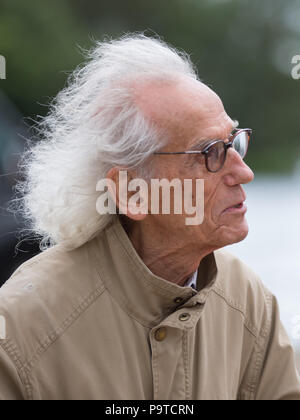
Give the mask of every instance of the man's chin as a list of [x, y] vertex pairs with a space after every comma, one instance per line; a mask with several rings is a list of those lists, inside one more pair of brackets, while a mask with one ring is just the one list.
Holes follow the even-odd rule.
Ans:
[[224, 247], [230, 245], [241, 242], [242, 241], [247, 237], [249, 232], [249, 228], [247, 223], [242, 224], [244, 225], [236, 229], [224, 229], [223, 233], [220, 237], [220, 247]]
[[230, 239], [230, 243], [227, 244], [230, 245], [241, 242], [242, 241], [248, 236], [249, 230], [248, 225], [238, 231], [233, 233], [231, 238]]

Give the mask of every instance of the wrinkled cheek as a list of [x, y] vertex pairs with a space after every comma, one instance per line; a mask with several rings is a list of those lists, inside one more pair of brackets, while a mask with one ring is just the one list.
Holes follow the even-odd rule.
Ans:
[[214, 214], [212, 214], [211, 217], [210, 221], [213, 228], [214, 227], [218, 227], [222, 226], [223, 223], [222, 222], [219, 216], [220, 215]]
[[204, 206], [204, 212], [205, 216], [204, 220], [209, 224], [214, 225], [218, 225], [219, 223], [219, 219], [217, 210], [213, 207], [213, 205], [212, 200], [206, 200]]

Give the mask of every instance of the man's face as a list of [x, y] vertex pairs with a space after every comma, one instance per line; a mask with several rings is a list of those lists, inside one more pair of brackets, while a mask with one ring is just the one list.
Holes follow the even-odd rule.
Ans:
[[[197, 226], [186, 226], [186, 220], [187, 214], [177, 215], [149, 215], [160, 230], [170, 231], [175, 229], [181, 241], [204, 246], [211, 250], [216, 249], [242, 240], [248, 235], [248, 226], [245, 216], [246, 208], [238, 209], [231, 207], [245, 201], [246, 196], [241, 185], [253, 181], [254, 174], [234, 149], [230, 148], [223, 168], [217, 173], [207, 172], [204, 156], [195, 154], [187, 155], [155, 155], [152, 164], [154, 177], [159, 179], [166, 178], [170, 180], [177, 178], [181, 180], [188, 179], [204, 179], [205, 190], [204, 205], [204, 220], [202, 224]], [[147, 116], [153, 123], [166, 130], [171, 141], [159, 151], [164, 152], [174, 152], [191, 150], [198, 146], [197, 150], [201, 149], [202, 144], [210, 140], [227, 140], [235, 126], [233, 121], [226, 113], [220, 99], [214, 92], [201, 82], [185, 78], [175, 85], [160, 85], [143, 88], [142, 94], [137, 97], [139, 105]]]

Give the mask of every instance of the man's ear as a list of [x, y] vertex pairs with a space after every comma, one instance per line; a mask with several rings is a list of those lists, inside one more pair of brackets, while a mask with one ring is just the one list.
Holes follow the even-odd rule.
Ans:
[[[143, 220], [147, 216], [147, 212], [137, 212], [136, 201], [129, 199], [140, 194], [138, 192], [134, 192], [128, 191], [128, 184], [134, 179], [132, 174], [126, 170], [121, 168], [114, 167], [110, 169], [107, 173], [106, 178], [111, 181], [107, 184], [109, 193], [116, 204], [120, 214], [124, 214], [131, 219], [137, 221]], [[113, 182], [114, 188], [111, 186]]]

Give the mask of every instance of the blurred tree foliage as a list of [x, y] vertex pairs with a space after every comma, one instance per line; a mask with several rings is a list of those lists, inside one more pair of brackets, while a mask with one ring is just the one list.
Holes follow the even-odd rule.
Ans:
[[1, 88], [12, 99], [25, 116], [44, 115], [47, 111], [46, 103], [63, 87], [69, 72], [84, 59], [78, 46], [89, 48], [93, 45], [93, 39], [101, 39], [105, 36], [116, 37], [126, 32], [145, 31], [150, 35], [158, 34], [174, 46], [187, 51], [198, 68], [200, 78], [214, 89], [221, 97], [229, 114], [239, 120], [241, 127], [252, 127], [255, 133], [248, 160], [255, 171], [290, 171], [300, 157], [299, 126], [300, 82], [291, 78], [292, 56], [300, 54], [300, 0], [95, 0], [0, 0], [0, 53], [7, 59], [7, 81], [1, 81]]

